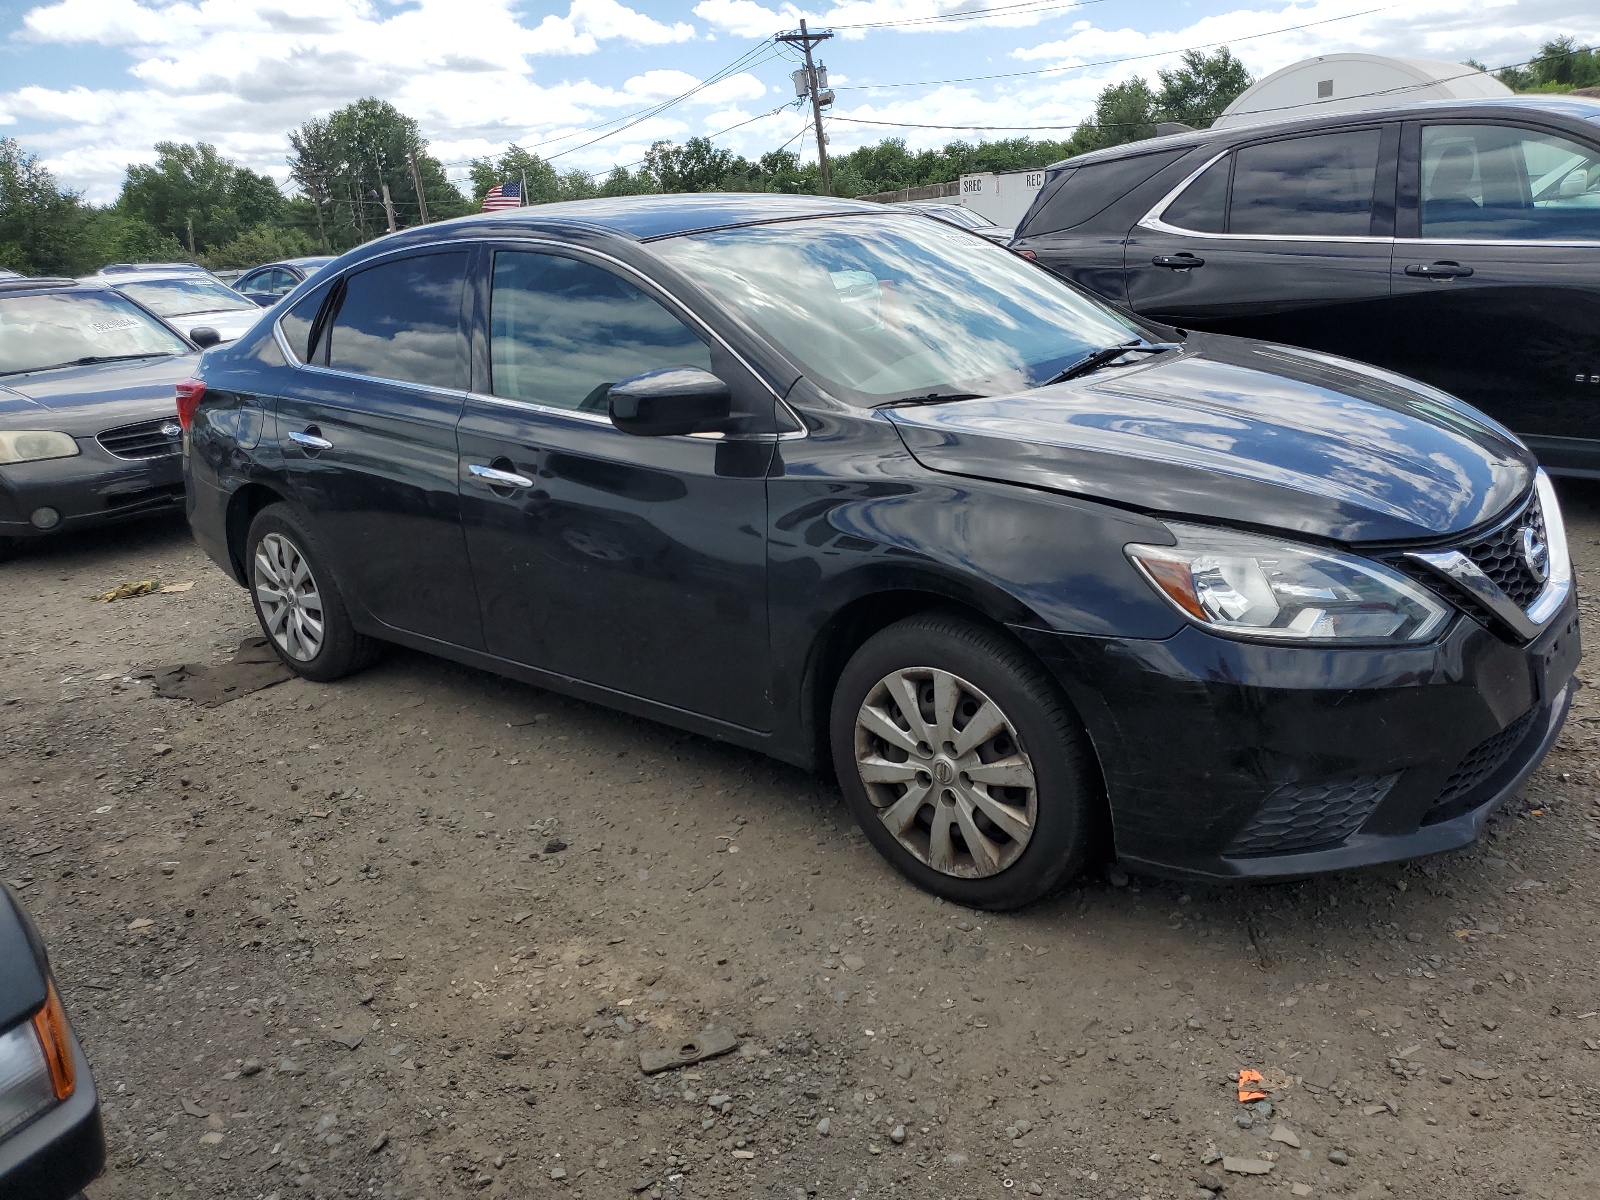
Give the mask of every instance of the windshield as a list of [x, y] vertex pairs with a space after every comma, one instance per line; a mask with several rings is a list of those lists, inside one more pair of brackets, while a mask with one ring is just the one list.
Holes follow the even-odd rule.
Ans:
[[866, 406], [937, 391], [999, 394], [1037, 385], [1091, 351], [1139, 338], [1143, 331], [1045, 271], [982, 238], [908, 213], [808, 219], [687, 235], [657, 242], [653, 247], [753, 324], [811, 376], [844, 398]]
[[118, 289], [165, 318], [228, 310], [252, 310], [258, 307], [254, 302], [218, 282], [204, 278], [173, 278], [155, 280], [121, 281], [116, 284]]
[[70, 364], [82, 358], [129, 356], [162, 356], [188, 353], [189, 347], [171, 331], [114, 291], [87, 293], [14, 294], [0, 297], [0, 375]]

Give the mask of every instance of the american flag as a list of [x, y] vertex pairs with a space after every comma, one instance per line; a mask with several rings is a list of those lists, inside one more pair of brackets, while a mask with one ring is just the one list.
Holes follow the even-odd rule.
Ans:
[[519, 181], [494, 185], [486, 194], [482, 203], [482, 211], [487, 212], [521, 206], [521, 189]]

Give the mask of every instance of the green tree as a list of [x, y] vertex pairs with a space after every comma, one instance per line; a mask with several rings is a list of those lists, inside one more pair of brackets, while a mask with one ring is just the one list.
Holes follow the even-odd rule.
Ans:
[[184, 144], [165, 141], [156, 144], [157, 162], [130, 166], [117, 205], [127, 215], [181, 241], [194, 255], [203, 253], [235, 238], [242, 229], [278, 218], [285, 203], [274, 182], [219, 155], [215, 147], [206, 143]]
[[[383, 194], [387, 187], [398, 229], [421, 223], [424, 200], [428, 221], [462, 215], [471, 210], [465, 198], [449, 183], [438, 160], [429, 155], [417, 122], [386, 102], [368, 97], [322, 118], [314, 118], [290, 134], [290, 174], [318, 223], [318, 242], [337, 253], [388, 230]], [[421, 184], [420, 200], [412, 165]]]
[[655, 179], [642, 169], [632, 172], [624, 167], [615, 167], [598, 187], [598, 195], [609, 197], [648, 194], [659, 191], [659, 187]]
[[231, 241], [203, 256], [204, 265], [215, 270], [252, 267], [264, 263], [310, 255], [317, 251], [316, 243], [302, 230], [277, 225], [261, 224], [245, 231]]
[[1254, 82], [1252, 76], [1226, 46], [1211, 54], [1193, 49], [1184, 53], [1182, 65], [1175, 69], [1157, 71], [1162, 86], [1156, 100], [1155, 109], [1162, 121], [1180, 122], [1196, 129], [1209, 128], [1226, 107]]
[[1093, 118], [1078, 128], [1071, 140], [1073, 154], [1081, 153], [1154, 137], [1156, 123], [1160, 116], [1157, 97], [1143, 78], [1135, 77], [1120, 83], [1108, 86], [1098, 95]]
[[52, 174], [12, 138], [0, 139], [0, 265], [27, 274], [77, 273], [80, 236], [88, 220], [88, 210], [77, 195], [61, 189]]
[[537, 155], [513, 144], [499, 156], [492, 156], [471, 160], [470, 171], [473, 187], [473, 205], [478, 208], [490, 188], [498, 184], [527, 182], [524, 203], [535, 204], [581, 199], [598, 194], [598, 189], [592, 177], [580, 170], [557, 171], [551, 164]]

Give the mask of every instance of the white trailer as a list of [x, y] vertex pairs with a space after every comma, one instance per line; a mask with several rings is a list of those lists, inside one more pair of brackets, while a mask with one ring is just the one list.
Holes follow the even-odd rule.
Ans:
[[1512, 95], [1510, 89], [1483, 71], [1456, 63], [1349, 53], [1321, 56], [1295, 63], [1259, 80], [1238, 96], [1214, 122], [1214, 128], [1292, 120], [1431, 100], [1483, 98]]
[[1014, 228], [1026, 213], [1043, 184], [1046, 172], [1040, 168], [1034, 170], [963, 174], [960, 178], [959, 203], [1004, 228]]

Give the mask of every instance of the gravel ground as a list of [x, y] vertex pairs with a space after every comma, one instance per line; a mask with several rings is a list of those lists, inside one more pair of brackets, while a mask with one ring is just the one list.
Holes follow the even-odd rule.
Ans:
[[[1595, 982], [1600, 760], [1585, 695], [1558, 749], [1476, 849], [1426, 862], [1286, 886], [1224, 890], [1101, 872], [1049, 903], [1005, 917], [968, 912], [912, 890], [867, 848], [830, 785], [748, 753], [405, 651], [335, 686], [292, 681], [211, 709], [153, 697], [137, 668], [219, 660], [254, 628], [246, 596], [208, 563], [180, 526], [166, 523], [67, 539], [0, 567], [0, 868], [37, 917], [102, 1092], [111, 1163], [91, 1200], [169, 1197], [709, 1196], [1166, 1198], [1303, 1196], [1570, 1197], [1600, 1195], [1600, 1001]], [[1565, 488], [1575, 553], [1588, 592], [1600, 581], [1600, 489]], [[709, 1027], [738, 1039], [734, 1053], [652, 1077], [639, 1072], [639, 1051], [674, 1047]], [[1287, 1084], [1264, 1105], [1240, 1105], [1231, 1075], [1247, 1067]], [[150, 576], [195, 587], [101, 605], [91, 595]]]

